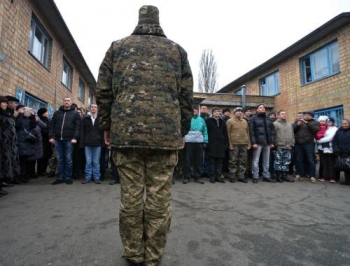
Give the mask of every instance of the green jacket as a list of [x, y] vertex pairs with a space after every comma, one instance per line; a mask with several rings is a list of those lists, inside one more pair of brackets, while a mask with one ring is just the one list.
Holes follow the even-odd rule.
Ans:
[[97, 103], [99, 107], [100, 127], [105, 131], [110, 131], [111, 137], [111, 146], [119, 148], [143, 148], [176, 150], [182, 146], [182, 138], [189, 130], [192, 116], [193, 88], [193, 82], [192, 75], [186, 52], [181, 46], [166, 38], [160, 26], [147, 24], [137, 25], [132, 35], [112, 43], [100, 67], [96, 91]]

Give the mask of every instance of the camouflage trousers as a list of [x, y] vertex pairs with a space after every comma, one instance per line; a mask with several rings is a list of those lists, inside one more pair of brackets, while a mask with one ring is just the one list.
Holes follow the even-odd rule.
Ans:
[[50, 163], [48, 167], [50, 172], [51, 172], [55, 173], [57, 169], [57, 163], [56, 150], [54, 147], [54, 150], [51, 156], [51, 158]]
[[134, 263], [139, 263], [143, 262], [148, 266], [159, 264], [163, 256], [171, 221], [171, 182], [174, 170], [177, 163], [177, 151], [167, 150], [137, 149], [116, 149], [113, 159], [116, 164], [120, 176], [121, 190], [121, 198], [119, 218], [119, 229], [121, 238], [124, 248], [122, 257]]
[[274, 152], [274, 169], [275, 171], [288, 172], [289, 170], [289, 165], [291, 162], [291, 157], [292, 151], [293, 150], [289, 149], [278, 148], [272, 152]]
[[238, 178], [242, 179], [245, 177], [247, 158], [247, 145], [233, 145], [233, 150], [230, 150], [229, 167], [229, 174], [230, 178], [234, 178], [238, 177]]

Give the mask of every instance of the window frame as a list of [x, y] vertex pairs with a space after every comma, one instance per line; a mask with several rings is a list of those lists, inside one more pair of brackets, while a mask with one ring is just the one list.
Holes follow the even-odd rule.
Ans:
[[[31, 23], [30, 34], [29, 53], [39, 62], [46, 68], [49, 69], [50, 65], [51, 53], [52, 43], [52, 39], [45, 29], [39, 21], [37, 17], [33, 14], [32, 16]], [[40, 32], [41, 36], [40, 40], [39, 42], [35, 42], [36, 38], [35, 39], [37, 32]], [[36, 45], [37, 45], [40, 44], [40, 48], [39, 45], [36, 50]]]
[[[81, 78], [79, 78], [78, 93], [78, 98], [83, 104], [85, 100], [85, 84]], [[83, 92], [81, 95], [81, 90], [83, 90]]]
[[[61, 83], [70, 91], [72, 91], [72, 87], [73, 73], [73, 69], [71, 65], [69, 64], [68, 60], [64, 57], [63, 56], [62, 65], [62, 70]], [[65, 72], [65, 68], [66, 66], [69, 71], [67, 73]], [[66, 77], [64, 81], [64, 74], [66, 73]]]
[[94, 94], [89, 90], [88, 102], [88, 106], [90, 106], [93, 102]]
[[[259, 79], [259, 95], [262, 96], [275, 96], [279, 94], [280, 94], [280, 92], [279, 71], [275, 71]], [[271, 78], [269, 77], [273, 77], [273, 80], [274, 88], [269, 88], [267, 85], [266, 80], [267, 78]], [[262, 85], [263, 80], [265, 83], [263, 84]], [[267, 86], [266, 89], [265, 86]]]
[[[306, 85], [317, 81], [334, 75], [340, 73], [339, 49], [338, 41], [336, 40], [329, 43], [300, 58], [299, 62], [301, 75], [301, 84]], [[327, 64], [325, 69], [327, 70], [327, 74], [315, 78], [315, 74], [316, 68], [314, 62], [317, 59], [316, 55], [320, 54], [323, 50], [326, 52], [326, 58], [323, 58]], [[337, 66], [334, 70], [334, 59], [338, 60], [337, 61]], [[332, 49], [336, 46], [336, 54]]]

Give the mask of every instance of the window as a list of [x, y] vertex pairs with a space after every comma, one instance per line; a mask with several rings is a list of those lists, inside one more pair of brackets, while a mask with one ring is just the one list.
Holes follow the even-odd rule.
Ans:
[[315, 111], [315, 114], [314, 119], [317, 120], [319, 116], [324, 115], [331, 117], [335, 119], [335, 126], [340, 126], [343, 118], [344, 118], [344, 111], [343, 106], [338, 106], [336, 107], [325, 109]]
[[35, 109], [37, 111], [41, 108], [47, 108], [47, 103], [27, 93], [25, 93], [24, 96], [24, 105], [31, 108]]
[[233, 94], [238, 95], [242, 95], [243, 92], [242, 89], [240, 89], [234, 92], [236, 93]]
[[44, 29], [39, 23], [35, 16], [33, 16], [32, 19], [31, 23], [30, 38], [30, 53], [47, 68], [49, 68], [49, 61], [51, 45], [51, 39], [48, 35]]
[[263, 96], [273, 96], [280, 93], [279, 76], [279, 72], [275, 72], [275, 73], [269, 75], [259, 80], [260, 90], [260, 95]]
[[62, 76], [62, 80], [61, 80], [64, 85], [70, 90], [71, 90], [72, 74], [72, 68], [68, 62], [67, 62], [64, 57], [63, 61]]
[[302, 79], [302, 84], [306, 84], [323, 78], [337, 73], [340, 71], [339, 65], [338, 42], [333, 42], [310, 54], [304, 57], [300, 60]]
[[78, 99], [82, 101], [84, 104], [85, 94], [85, 85], [83, 81], [79, 78], [79, 84], [78, 95]]
[[89, 107], [93, 102], [93, 94], [90, 90], [89, 92], [88, 105]]

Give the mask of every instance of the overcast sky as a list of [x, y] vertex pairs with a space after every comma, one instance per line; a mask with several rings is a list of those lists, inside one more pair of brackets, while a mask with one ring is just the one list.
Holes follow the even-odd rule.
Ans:
[[187, 51], [195, 82], [194, 90], [198, 92], [198, 74], [200, 58], [204, 49], [212, 49], [218, 68], [218, 90], [229, 83], [277, 54], [342, 12], [350, 12], [350, 0], [295, 0], [291, 1], [273, 0], [250, 0], [240, 1], [218, 0], [214, 1], [204, 0], [199, 1], [183, 0], [100, 0], [96, 1], [60, 0], [54, 0], [86, 61], [96, 79], [98, 74], [98, 69], [103, 58], [112, 41], [123, 38], [131, 34], [138, 22], [138, 10], [142, 5], [149, 4], [157, 6], [160, 12], [160, 24], [168, 38], [178, 43]]

